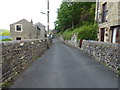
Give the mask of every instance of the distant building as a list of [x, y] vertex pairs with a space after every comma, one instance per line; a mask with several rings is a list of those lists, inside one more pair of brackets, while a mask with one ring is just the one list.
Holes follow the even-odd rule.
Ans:
[[98, 35], [98, 41], [106, 42], [119, 43], [120, 43], [120, 1], [118, 2], [108, 2], [108, 0], [100, 1], [102, 0], [97, 0], [96, 5], [96, 16], [95, 18], [98, 23], [99, 30]]
[[12, 40], [16, 40], [31, 39], [36, 39], [45, 38], [44, 35], [46, 33], [42, 33], [45, 31], [45, 27], [43, 31], [42, 26], [40, 28], [40, 26], [36, 24], [34, 26], [32, 19], [31, 22], [28, 21], [24, 19], [23, 19], [19, 21], [10, 25], [10, 32], [12, 39]]
[[[45, 26], [39, 22], [37, 22], [34, 26], [34, 28], [35, 26], [38, 32], [37, 35], [38, 33], [38, 38], [45, 38], [46, 33]], [[39, 36], [39, 34], [40, 34], [40, 35]]]

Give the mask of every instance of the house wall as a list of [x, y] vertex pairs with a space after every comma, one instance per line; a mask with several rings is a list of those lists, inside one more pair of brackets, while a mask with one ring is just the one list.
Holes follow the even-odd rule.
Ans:
[[41, 33], [40, 27], [38, 30], [38, 27], [34, 25], [35, 28], [37, 32], [36, 31], [37, 35], [36, 33], [36, 39], [40, 39], [40, 31]]
[[40, 30], [37, 30], [38, 35], [38, 39], [40, 39]]
[[118, 7], [118, 22], [120, 25], [120, 2], [119, 0]]
[[40, 33], [40, 38], [45, 38], [45, 27], [43, 26], [41, 27], [39, 28], [41, 28]]
[[108, 21], [110, 26], [113, 26], [120, 25], [120, 23], [118, 23], [119, 18], [117, 17], [119, 17], [118, 14], [119, 13], [118, 10], [119, 9], [118, 6], [118, 2], [109, 2], [108, 5]]
[[[107, 8], [108, 12], [107, 13], [107, 17], [106, 15], [107, 22], [101, 22], [102, 18], [102, 6], [104, 2], [105, 4], [106, 1], [102, 2], [99, 2], [99, 5], [97, 3], [96, 7], [99, 6], [98, 8], [98, 11], [96, 11], [96, 17], [95, 18], [99, 24], [98, 26], [99, 28], [98, 36], [98, 40], [101, 41], [101, 35], [100, 31], [101, 33], [101, 28], [105, 28], [106, 30], [105, 31], [104, 38], [104, 42], [111, 42], [111, 32], [110, 28], [111, 26], [115, 26], [120, 25], [120, 1], [119, 3], [117, 2], [107, 2]], [[105, 35], [108, 34], [108, 36]], [[97, 19], [98, 17], [98, 21]]]
[[[22, 37], [22, 39], [35, 39], [37, 36], [37, 30], [36, 30], [34, 26], [33, 28], [33, 24], [25, 20], [22, 20], [18, 22], [11, 25], [10, 26], [10, 31], [12, 39], [12, 40], [16, 40], [17, 35], [18, 36]], [[17, 24], [22, 24], [22, 30], [24, 31], [20, 32], [16, 32], [15, 29], [15, 25]]]
[[[107, 2], [107, 11], [108, 9], [107, 16], [107, 22], [103, 23], [101, 23], [102, 13], [102, 5], [106, 2], [99, 2], [98, 14], [98, 18], [100, 22], [99, 26], [102, 28], [103, 27], [108, 26], [112, 26], [119, 25], [120, 23], [118, 23], [119, 18], [118, 20], [119, 15], [118, 17], [118, 11], [120, 11], [118, 7], [119, 3], [117, 2]], [[97, 14], [96, 13], [96, 15], [97, 15]]]

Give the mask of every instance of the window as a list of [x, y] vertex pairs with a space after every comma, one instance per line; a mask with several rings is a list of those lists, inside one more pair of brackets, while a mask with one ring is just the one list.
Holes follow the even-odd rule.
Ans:
[[16, 37], [16, 40], [21, 40], [21, 37]]
[[114, 29], [113, 27], [112, 33], [111, 42], [114, 43], [120, 43], [120, 27], [115, 27]]
[[37, 29], [40, 30], [42, 30], [38, 27], [37, 25]]
[[21, 32], [22, 30], [22, 25], [21, 24], [17, 24], [16, 26], [15, 24], [15, 29], [17, 32]]
[[102, 22], [106, 22], [107, 20], [106, 21], [107, 11], [107, 3], [104, 3], [102, 7], [103, 7], [102, 16]]

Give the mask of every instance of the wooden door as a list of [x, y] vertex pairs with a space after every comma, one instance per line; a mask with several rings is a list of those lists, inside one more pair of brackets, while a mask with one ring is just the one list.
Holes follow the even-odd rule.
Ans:
[[101, 31], [101, 41], [104, 42], [104, 40], [105, 28], [102, 28]]

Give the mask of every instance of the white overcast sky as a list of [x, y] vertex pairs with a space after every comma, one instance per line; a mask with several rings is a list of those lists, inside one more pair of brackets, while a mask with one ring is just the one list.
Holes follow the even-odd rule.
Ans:
[[[45, 12], [46, 14], [47, 10], [47, 0], [0, 0], [0, 28], [4, 29], [8, 29], [8, 30], [10, 29], [9, 25], [20, 20], [24, 18], [25, 19], [29, 21], [31, 21], [32, 18], [33, 22], [33, 23], [40, 22], [46, 26], [47, 24], [47, 15], [42, 14], [39, 12]], [[50, 29], [54, 29], [54, 23], [56, 19], [57, 15], [57, 10], [60, 6], [60, 5], [62, 2], [62, 0], [49, 0], [50, 2]]]

